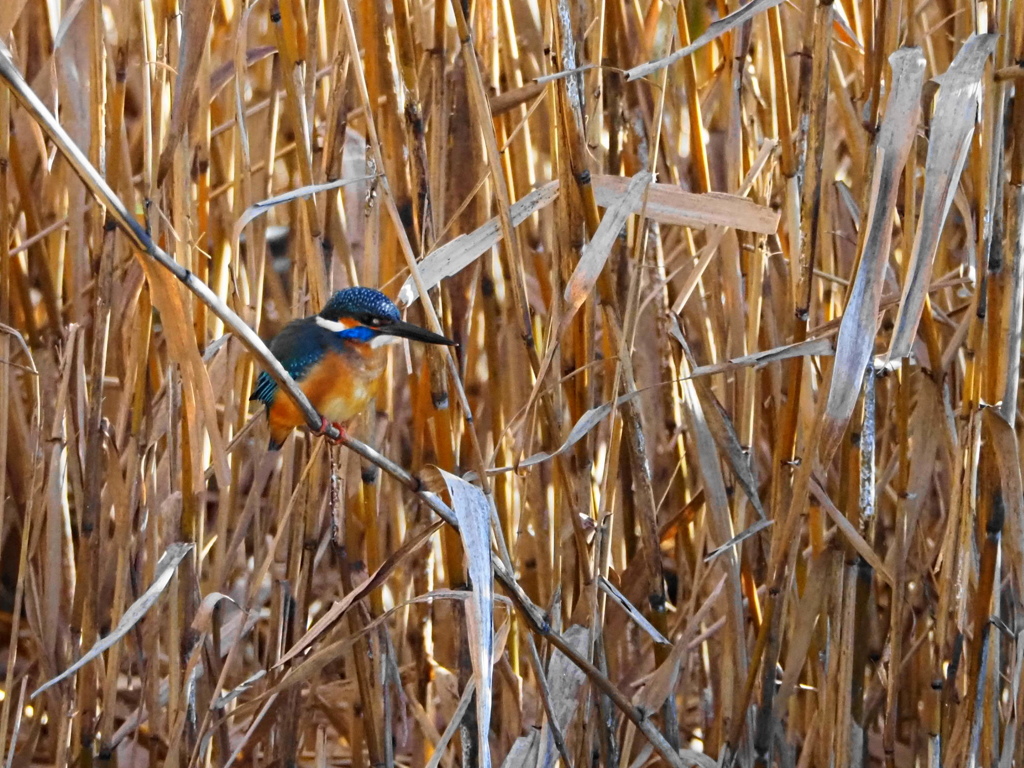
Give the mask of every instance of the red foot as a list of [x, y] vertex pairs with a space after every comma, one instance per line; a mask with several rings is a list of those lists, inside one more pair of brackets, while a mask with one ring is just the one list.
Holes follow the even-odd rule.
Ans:
[[[330, 444], [337, 445], [342, 444], [347, 438], [347, 432], [344, 426], [335, 422], [329, 422], [321, 415], [322, 422], [317, 434], [325, 437]], [[339, 437], [335, 439], [328, 436], [327, 431], [332, 426], [339, 431]]]

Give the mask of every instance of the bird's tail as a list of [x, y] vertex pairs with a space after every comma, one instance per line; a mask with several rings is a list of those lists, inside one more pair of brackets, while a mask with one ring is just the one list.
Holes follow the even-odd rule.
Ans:
[[291, 428], [280, 429], [276, 428], [271, 422], [270, 427], [270, 434], [268, 446], [268, 451], [277, 451], [282, 447], [292, 430]]

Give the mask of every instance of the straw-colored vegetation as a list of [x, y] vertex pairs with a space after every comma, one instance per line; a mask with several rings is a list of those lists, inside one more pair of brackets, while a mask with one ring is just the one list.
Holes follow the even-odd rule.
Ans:
[[[436, 0], [0, 0], [0, 558], [0, 760], [4, 765], [619, 766], [1024, 766], [1024, 522], [1018, 423], [1024, 236], [1024, 64], [1024, 3], [1019, 0], [681, 0]], [[290, 319], [315, 313], [335, 289], [354, 284], [381, 287], [417, 322], [458, 339], [460, 348], [394, 347], [376, 401], [339, 448], [299, 430], [278, 453], [268, 453], [265, 417], [247, 401], [266, 351], [248, 328], [268, 339]]]

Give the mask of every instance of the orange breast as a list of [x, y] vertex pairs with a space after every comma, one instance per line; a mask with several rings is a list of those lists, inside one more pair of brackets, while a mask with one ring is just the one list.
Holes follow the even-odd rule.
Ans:
[[[343, 424], [359, 414], [375, 395], [378, 381], [383, 369], [383, 356], [377, 356], [375, 349], [362, 353], [354, 351], [350, 354], [333, 353], [328, 355], [298, 384], [317, 411], [329, 421]], [[305, 419], [293, 401], [284, 392], [279, 392], [268, 414], [272, 436], [276, 442], [282, 442], [289, 432], [296, 427], [305, 424]]]

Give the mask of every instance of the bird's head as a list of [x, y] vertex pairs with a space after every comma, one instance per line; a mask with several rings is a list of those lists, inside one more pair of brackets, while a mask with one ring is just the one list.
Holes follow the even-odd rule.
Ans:
[[389, 298], [379, 291], [364, 287], [353, 287], [336, 292], [316, 317], [316, 321], [320, 326], [338, 334], [341, 338], [378, 347], [405, 338], [432, 344], [456, 346], [456, 342], [401, 319], [399, 310]]

